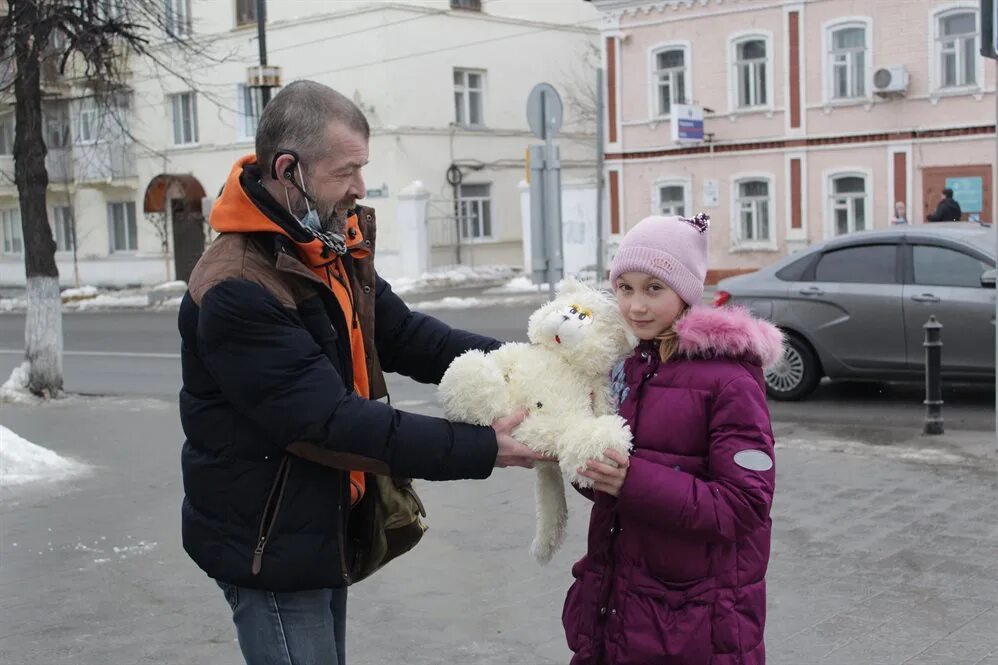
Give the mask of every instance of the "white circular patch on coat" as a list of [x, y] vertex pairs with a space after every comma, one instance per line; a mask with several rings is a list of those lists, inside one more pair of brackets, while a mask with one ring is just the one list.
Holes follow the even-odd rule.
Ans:
[[746, 469], [754, 471], [769, 471], [773, 466], [773, 461], [767, 454], [759, 450], [750, 450], [738, 451], [734, 456], [734, 462], [739, 466]]

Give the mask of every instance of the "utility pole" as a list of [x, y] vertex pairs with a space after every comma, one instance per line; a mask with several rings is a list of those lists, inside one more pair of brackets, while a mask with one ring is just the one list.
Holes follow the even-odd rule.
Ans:
[[267, 58], [266, 31], [266, 0], [256, 0], [256, 13], [258, 32], [259, 54], [259, 66], [247, 68], [247, 85], [251, 88], [260, 89], [261, 112], [271, 99], [271, 89], [281, 86], [281, 68], [268, 65]]
[[[266, 22], [266, 0], [256, 0], [259, 50], [259, 62], [261, 69], [265, 69], [267, 65]], [[271, 89], [269, 85], [261, 85], [261, 106], [264, 107], [269, 103], [271, 95]]]

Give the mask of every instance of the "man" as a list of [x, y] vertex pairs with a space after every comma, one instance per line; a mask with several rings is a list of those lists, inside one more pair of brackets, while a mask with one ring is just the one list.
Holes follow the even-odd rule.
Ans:
[[[180, 412], [186, 438], [181, 457], [185, 495], [182, 508], [183, 546], [196, 563], [220, 585], [231, 607], [242, 653], [249, 665], [282, 663], [344, 665], [346, 592], [355, 551], [353, 507], [366, 491], [363, 472], [437, 480], [488, 477], [494, 467], [529, 466], [539, 457], [509, 434], [523, 416], [498, 420], [492, 427], [477, 427], [399, 411], [377, 400], [387, 394], [382, 370], [398, 372], [423, 382], [437, 382], [453, 359], [468, 349], [495, 349], [498, 341], [448, 327], [435, 319], [410, 311], [374, 271], [375, 211], [355, 205], [366, 193], [361, 171], [368, 160], [369, 127], [363, 115], [351, 101], [326, 86], [302, 80], [283, 88], [263, 111], [256, 137], [256, 157], [243, 158], [233, 168], [209, 219], [220, 234], [195, 267], [179, 314], [183, 372]], [[323, 466], [300, 457], [308, 451], [321, 453]]]
[[954, 194], [952, 189], [948, 188], [944, 188], [935, 213], [928, 215], [926, 219], [930, 222], [939, 222], [960, 221], [962, 216], [962, 211], [958, 202], [953, 199]]

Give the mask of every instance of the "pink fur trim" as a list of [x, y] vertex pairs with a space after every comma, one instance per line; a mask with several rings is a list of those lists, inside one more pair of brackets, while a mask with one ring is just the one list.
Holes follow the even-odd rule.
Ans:
[[764, 367], [770, 366], [779, 360], [783, 352], [783, 333], [769, 322], [753, 317], [746, 308], [732, 306], [717, 308], [695, 305], [675, 326], [679, 339], [679, 352], [690, 357], [723, 357], [740, 358], [748, 356], [757, 361]]

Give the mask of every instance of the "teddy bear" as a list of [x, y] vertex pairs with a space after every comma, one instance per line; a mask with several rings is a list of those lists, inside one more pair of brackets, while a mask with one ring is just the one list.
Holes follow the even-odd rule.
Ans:
[[541, 563], [548, 562], [564, 540], [567, 512], [564, 479], [583, 488], [592, 487], [592, 480], [578, 474], [589, 459], [600, 459], [608, 448], [629, 455], [632, 437], [625, 420], [617, 415], [610, 383], [611, 369], [631, 352], [638, 341], [625, 322], [611, 296], [569, 277], [558, 285], [554, 299], [531, 314], [527, 328], [529, 343], [506, 343], [490, 353], [472, 349], [454, 360], [439, 383], [439, 395], [448, 419], [489, 426], [495, 419], [525, 410], [529, 413], [512, 434], [525, 445], [558, 461], [536, 463], [536, 530], [530, 553]]

